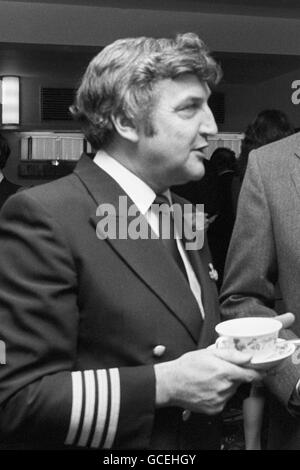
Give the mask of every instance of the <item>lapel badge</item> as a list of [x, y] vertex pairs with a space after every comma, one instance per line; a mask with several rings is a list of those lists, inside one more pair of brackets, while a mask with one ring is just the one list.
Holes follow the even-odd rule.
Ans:
[[212, 263], [209, 263], [208, 265], [210, 269], [209, 270], [209, 277], [214, 281], [218, 281], [218, 273], [216, 269], [214, 267]]

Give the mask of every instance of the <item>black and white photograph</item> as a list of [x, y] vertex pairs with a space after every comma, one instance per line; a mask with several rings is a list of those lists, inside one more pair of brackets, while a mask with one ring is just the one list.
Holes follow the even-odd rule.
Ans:
[[0, 1], [0, 450], [19, 456], [29, 450], [32, 460], [38, 451], [66, 451], [75, 460], [82, 455], [98, 465], [199, 465], [204, 451], [214, 452], [300, 450], [300, 0], [21, 0]]

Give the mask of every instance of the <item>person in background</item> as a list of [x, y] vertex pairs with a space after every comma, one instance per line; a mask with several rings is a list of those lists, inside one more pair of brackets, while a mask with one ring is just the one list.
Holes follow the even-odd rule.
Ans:
[[[276, 285], [280, 288], [284, 310], [295, 314], [295, 322], [292, 328], [282, 331], [282, 338], [300, 337], [300, 296], [299, 292], [300, 274], [300, 160], [300, 132], [251, 151], [240, 195], [236, 220], [226, 262], [224, 281], [220, 297], [223, 319], [245, 316], [274, 316], [276, 305]], [[268, 448], [273, 449], [300, 449], [300, 423], [299, 419], [300, 401], [300, 369], [298, 355], [294, 354], [273, 376], [269, 376], [265, 381], [269, 411]]]
[[209, 225], [207, 234], [208, 236], [208, 241], [215, 267], [218, 273], [218, 287], [221, 287], [226, 256], [232, 232], [235, 219], [234, 190], [237, 174], [237, 167], [235, 154], [231, 149], [223, 147], [218, 147], [213, 153], [210, 160], [210, 164], [212, 168], [214, 176], [214, 186], [212, 189], [214, 196], [212, 195], [216, 201], [216, 206], [214, 211], [215, 219], [214, 223]]
[[4, 175], [3, 170], [5, 166], [10, 155], [10, 149], [7, 141], [0, 133], [0, 209], [8, 198], [13, 194], [17, 192], [21, 187], [9, 181]]
[[[242, 142], [241, 151], [238, 161], [238, 169], [239, 181], [236, 186], [236, 206], [237, 206], [240, 189], [243, 182], [248, 163], [249, 155], [251, 151], [259, 148], [293, 134], [294, 129], [287, 115], [280, 110], [274, 109], [267, 109], [260, 112], [251, 124], [246, 129], [244, 138]], [[265, 410], [266, 417], [263, 420], [263, 408], [265, 391], [263, 387], [252, 387], [250, 396], [243, 400], [245, 442], [247, 449], [260, 449], [263, 441], [265, 445], [266, 437], [266, 432], [268, 408], [267, 406]], [[275, 307], [277, 311], [283, 312], [282, 297], [278, 283], [276, 283], [275, 290]]]
[[172, 187], [172, 191], [195, 205], [200, 204], [204, 204], [205, 230], [208, 230], [209, 226], [214, 222], [217, 216], [216, 213], [218, 205], [217, 194], [215, 190], [216, 175], [209, 159], [208, 159], [203, 162], [205, 170], [204, 176], [198, 181], [191, 181], [185, 184]]
[[[150, 209], [157, 199], [178, 203], [183, 210], [185, 202], [168, 191], [171, 186], [203, 178], [208, 137], [218, 131], [208, 103], [210, 88], [220, 78], [220, 69], [199, 37], [192, 33], [178, 35], [175, 39], [134, 38], [118, 40], [103, 49], [89, 64], [78, 91], [73, 111], [90, 143], [98, 151], [94, 159], [83, 156], [72, 174], [48, 184], [27, 190], [12, 197], [3, 208], [0, 225], [0, 313], [1, 337], [7, 344], [7, 364], [0, 368], [0, 440], [10, 448], [206, 449], [220, 449], [220, 415], [226, 403], [240, 384], [260, 379], [261, 374], [247, 367], [251, 358], [246, 354], [206, 349], [215, 339], [215, 325], [219, 320], [219, 309], [215, 281], [209, 276], [211, 260], [206, 242], [200, 250], [187, 250], [178, 235], [165, 241], [159, 235], [159, 219]], [[128, 225], [125, 237], [112, 230], [105, 237], [99, 226], [109, 207], [110, 224], [128, 224], [131, 218], [119, 204], [125, 199], [130, 209], [137, 210], [141, 221], [156, 237], [131, 237]]]
[[238, 159], [238, 171], [241, 184], [242, 182], [247, 168], [248, 158], [251, 151], [268, 144], [286, 137], [294, 133], [294, 129], [287, 116], [283, 111], [275, 109], [267, 109], [258, 113], [258, 114], [252, 123], [246, 129], [244, 138], [242, 142], [240, 155]]
[[184, 185], [172, 188], [176, 193], [190, 201], [194, 204], [204, 204], [204, 208], [206, 220], [207, 237], [214, 264], [218, 274], [217, 286], [220, 288], [222, 282], [225, 260], [235, 218], [235, 190], [237, 183], [237, 167], [235, 155], [231, 149], [223, 147], [218, 147], [212, 154], [209, 160], [204, 162], [205, 168], [205, 174], [200, 181], [192, 181]]

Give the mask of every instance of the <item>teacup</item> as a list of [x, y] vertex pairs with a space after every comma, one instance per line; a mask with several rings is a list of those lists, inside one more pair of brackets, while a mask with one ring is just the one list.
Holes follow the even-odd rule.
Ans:
[[273, 318], [257, 317], [246, 317], [225, 321], [218, 324], [215, 328], [220, 337], [216, 340], [216, 348], [233, 349], [250, 354], [251, 354], [253, 360], [260, 361], [276, 352], [276, 345], [279, 331], [282, 327], [282, 323]]

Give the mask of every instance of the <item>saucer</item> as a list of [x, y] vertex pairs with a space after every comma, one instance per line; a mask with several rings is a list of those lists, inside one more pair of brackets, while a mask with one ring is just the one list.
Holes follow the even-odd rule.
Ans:
[[272, 368], [276, 366], [289, 357], [295, 352], [296, 346], [292, 343], [287, 342], [283, 339], [279, 338], [276, 343], [275, 350], [273, 353], [263, 359], [251, 359], [250, 363], [254, 369], [267, 369]]
[[[290, 343], [283, 339], [278, 338], [276, 344], [275, 351], [271, 354], [263, 359], [251, 359], [250, 364], [251, 364], [251, 368], [259, 370], [266, 370], [272, 368], [276, 366], [292, 355], [295, 351], [296, 347], [293, 343]], [[217, 345], [213, 344], [207, 348], [209, 349], [215, 349]]]

